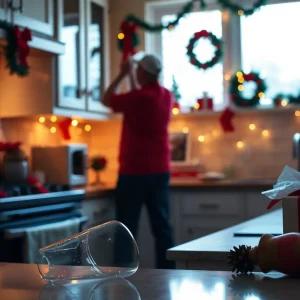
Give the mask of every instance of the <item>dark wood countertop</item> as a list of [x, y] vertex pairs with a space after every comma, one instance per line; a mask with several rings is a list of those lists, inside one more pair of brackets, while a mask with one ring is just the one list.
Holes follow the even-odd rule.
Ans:
[[277, 273], [270, 273], [268, 277], [261, 273], [255, 273], [251, 276], [239, 276], [232, 278], [231, 272], [224, 272], [181, 270], [158, 270], [142, 269], [138, 270], [136, 274], [126, 279], [94, 280], [78, 280], [70, 282], [64, 282], [52, 284], [44, 282], [41, 278], [36, 265], [18, 264], [0, 264], [0, 299], [7, 300], [36, 300], [81, 299], [138, 300], [165, 300], [186, 299], [190, 300], [207, 299], [247, 299], [250, 294], [255, 299], [273, 300], [276, 299], [285, 299], [294, 300], [299, 299], [299, 280], [295, 278], [289, 278]]
[[[208, 190], [209, 189], [213, 190], [218, 189], [233, 189], [237, 190], [250, 189], [255, 189], [261, 191], [267, 190], [272, 188], [276, 181], [275, 179], [271, 179], [239, 180], [209, 180], [202, 181], [198, 179], [172, 179], [170, 184], [171, 188], [175, 190], [179, 189], [200, 190], [204, 189]], [[86, 190], [86, 198], [90, 198], [102, 196], [115, 190], [116, 184], [115, 182], [107, 182], [102, 185], [94, 186], [80, 187]]]

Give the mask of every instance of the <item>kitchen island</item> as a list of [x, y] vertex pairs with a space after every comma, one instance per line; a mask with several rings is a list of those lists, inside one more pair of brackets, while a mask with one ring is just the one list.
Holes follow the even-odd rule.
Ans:
[[[276, 180], [269, 179], [229, 180], [219, 180], [181, 179], [172, 179], [170, 183], [170, 219], [174, 237], [175, 245], [180, 245], [189, 241], [199, 238], [240, 223], [258, 216], [264, 213], [268, 202], [265, 196], [261, 194], [262, 191], [271, 189]], [[115, 218], [114, 200], [115, 182], [107, 182], [102, 185], [85, 187], [86, 193], [86, 198], [83, 204], [83, 214], [87, 216], [89, 220], [87, 227], [98, 225]], [[140, 223], [140, 229], [137, 241], [140, 249], [140, 263], [142, 267], [149, 268], [155, 268], [154, 257], [154, 241], [152, 237], [151, 230], [146, 209], [143, 207]]]
[[278, 234], [282, 234], [282, 227], [283, 223], [282, 214], [282, 208], [253, 219], [206, 236], [178, 246], [168, 250], [167, 257], [170, 260], [175, 260], [178, 269], [205, 270], [228, 270], [227, 260], [227, 256], [230, 250], [233, 246], [246, 245], [253, 247], [258, 245], [260, 237], [260, 233]]
[[141, 269], [135, 274], [127, 279], [95, 280], [89, 280], [85, 281], [75, 280], [69, 282], [57, 283], [53, 284], [44, 282], [40, 276], [36, 265], [18, 264], [0, 264], [0, 300], [54, 300], [65, 299], [80, 300], [91, 299], [114, 300], [155, 300], [157, 299], [162, 300], [189, 299], [187, 300], [210, 299], [218, 300], [225, 299], [262, 299], [266, 300], [285, 299], [294, 300], [299, 299], [299, 280], [283, 276], [282, 274], [276, 273], [272, 273], [266, 276], [260, 273], [256, 273], [252, 275], [232, 277], [230, 272], [224, 272], [181, 270], [161, 270]]

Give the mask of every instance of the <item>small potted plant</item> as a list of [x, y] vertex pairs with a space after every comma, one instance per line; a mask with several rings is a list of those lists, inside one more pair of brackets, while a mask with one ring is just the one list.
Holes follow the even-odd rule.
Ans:
[[3, 178], [6, 183], [13, 184], [20, 184], [25, 183], [28, 176], [29, 170], [27, 157], [23, 150], [20, 149], [21, 144], [20, 142], [12, 143], [6, 142], [8, 143], [0, 143], [0, 152], [4, 152], [3, 159], [3, 164], [2, 168], [3, 174]]
[[97, 185], [102, 183], [100, 179], [100, 172], [104, 170], [106, 168], [107, 164], [107, 159], [103, 156], [98, 155], [98, 156], [93, 157], [91, 160], [91, 167], [95, 172], [96, 179], [94, 184]]

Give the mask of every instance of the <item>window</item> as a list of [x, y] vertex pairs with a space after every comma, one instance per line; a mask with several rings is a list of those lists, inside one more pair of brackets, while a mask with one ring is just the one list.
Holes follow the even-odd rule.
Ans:
[[[268, 88], [265, 99], [261, 104], [269, 104], [276, 94], [282, 93], [298, 95], [300, 90], [300, 74], [298, 66], [300, 66], [300, 44], [298, 40], [300, 24], [299, 14], [300, 10], [300, 2], [288, 3], [275, 4], [262, 7], [260, 10], [251, 16], [241, 18], [241, 45], [242, 67], [244, 71], [257, 71], [265, 78]], [[247, 91], [251, 93], [251, 86]]]
[[[189, 58], [186, 54], [189, 41], [196, 31], [203, 29], [213, 32], [218, 38], [222, 38], [222, 13], [218, 10], [203, 12], [196, 12], [188, 14], [185, 18], [181, 19], [179, 25], [175, 29], [170, 31], [166, 30], [162, 32], [162, 59], [164, 67], [163, 79], [163, 83], [167, 88], [171, 89], [172, 85], [172, 80], [173, 74], [179, 86], [180, 92], [182, 96], [181, 103], [182, 106], [193, 106], [198, 98], [202, 97], [204, 92], [213, 97], [215, 105], [222, 105], [223, 101], [223, 64], [219, 63], [212, 68], [205, 71], [197, 69], [196, 67], [189, 63]], [[199, 60], [203, 62], [211, 60], [214, 55], [215, 49], [207, 39], [200, 39], [194, 48], [194, 52], [197, 56]], [[166, 15], [162, 17], [162, 22], [168, 22], [174, 20], [175, 15]]]
[[[298, 15], [300, 8], [300, 1], [276, 0], [269, 0], [269, 5], [264, 6], [251, 16], [241, 17], [231, 14], [228, 18], [228, 13], [222, 13], [220, 7], [213, 5], [208, 6], [207, 10], [203, 11], [198, 10], [186, 15], [175, 29], [171, 31], [166, 30], [159, 34], [146, 34], [146, 50], [157, 54], [162, 57], [164, 68], [162, 83], [171, 90], [172, 84], [172, 75], [176, 80], [182, 97], [180, 105], [190, 107], [206, 92], [213, 98], [215, 110], [223, 109], [228, 102], [228, 78], [236, 71], [241, 68], [246, 72], [255, 71], [260, 73], [261, 77], [265, 79], [268, 89], [260, 105], [271, 105], [273, 97], [280, 93], [299, 95], [300, 89], [300, 73], [297, 68], [300, 64], [300, 44], [297, 39], [300, 22]], [[210, 31], [220, 38], [222, 37], [225, 43], [225, 53], [223, 61], [207, 71], [199, 70], [189, 63], [189, 59], [186, 53], [186, 47], [194, 33], [203, 29]], [[152, 2], [147, 6], [147, 11], [151, 17], [152, 22], [167, 22], [173, 20], [176, 14], [182, 8], [182, 4], [158, 4]], [[213, 54], [214, 48], [208, 41], [201, 39], [194, 50], [200, 61], [210, 60]], [[251, 82], [244, 84], [244, 97], [252, 97], [255, 84]]]

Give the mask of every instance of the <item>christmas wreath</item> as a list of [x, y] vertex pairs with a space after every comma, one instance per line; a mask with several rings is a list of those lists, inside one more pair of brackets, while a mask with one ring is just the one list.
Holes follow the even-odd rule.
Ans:
[[[188, 55], [190, 59], [190, 63], [194, 65], [198, 68], [200, 69], [204, 69], [204, 70], [212, 67], [220, 61], [222, 57], [223, 53], [223, 42], [219, 39], [212, 33], [205, 30], [203, 30], [199, 32], [196, 32], [192, 38], [191, 38], [187, 47], [187, 55]], [[195, 44], [200, 38], [205, 38], [209, 39], [216, 49], [214, 56], [211, 60], [204, 63], [200, 62], [196, 57], [195, 53], [193, 52], [195, 45]]]
[[22, 77], [28, 75], [29, 71], [29, 67], [27, 62], [27, 58], [29, 54], [29, 47], [27, 43], [32, 39], [31, 35], [31, 31], [26, 28], [21, 32], [18, 26], [12, 24], [5, 21], [0, 21], [0, 28], [6, 31], [6, 38], [7, 44], [5, 47], [5, 55], [7, 62], [7, 66], [10, 70], [10, 74], [16, 74]]
[[[259, 74], [252, 72], [248, 74], [244, 74], [242, 71], [238, 71], [234, 76], [233, 75], [230, 81], [230, 97], [231, 99], [237, 106], [242, 107], [253, 107], [257, 105], [258, 105], [260, 99], [264, 96], [264, 92], [265, 92], [267, 88], [265, 83], [263, 79], [260, 78]], [[244, 89], [243, 83], [246, 82], [250, 82], [248, 81], [252, 81], [256, 83], [256, 89], [254, 94], [252, 98], [248, 99], [242, 96], [242, 92]]]
[[224, 7], [222, 8], [228, 9], [232, 12], [234, 13], [238, 13], [239, 15], [243, 15], [250, 16], [262, 6], [267, 4], [267, 0], [257, 0], [252, 7], [247, 9], [242, 6], [238, 4], [233, 3], [231, 0], [218, 0], [218, 3], [222, 5]]

